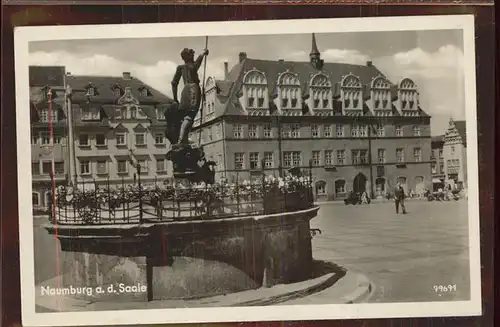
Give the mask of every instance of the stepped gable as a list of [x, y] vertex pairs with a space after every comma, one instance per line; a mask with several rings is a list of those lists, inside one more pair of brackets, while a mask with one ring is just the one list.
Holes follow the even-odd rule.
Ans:
[[465, 146], [466, 142], [466, 121], [462, 120], [458, 121], [453, 121], [455, 127], [462, 140], [462, 142]]

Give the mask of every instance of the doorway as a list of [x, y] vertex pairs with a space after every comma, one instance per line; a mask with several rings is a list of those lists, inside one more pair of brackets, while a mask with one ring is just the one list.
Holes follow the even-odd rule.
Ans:
[[353, 191], [356, 193], [362, 193], [366, 191], [367, 178], [364, 174], [360, 173], [358, 173], [355, 177], [353, 181]]

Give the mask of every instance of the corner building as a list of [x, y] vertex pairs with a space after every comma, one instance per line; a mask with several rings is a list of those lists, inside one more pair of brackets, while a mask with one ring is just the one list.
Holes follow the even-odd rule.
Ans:
[[[165, 137], [165, 119], [162, 107], [173, 100], [126, 72], [120, 76], [77, 76], [66, 73], [66, 82], [68, 86], [67, 105], [72, 115], [69, 126], [69, 144], [74, 145], [69, 147], [69, 175], [72, 181], [81, 187], [105, 186], [110, 185], [110, 187], [138, 183], [139, 177], [144, 184], [160, 183], [170, 178], [172, 174], [171, 164], [164, 158], [170, 146]], [[140, 175], [136, 168], [139, 163], [141, 168]]]
[[[51, 203], [52, 193], [52, 184], [51, 177], [52, 161], [54, 161], [54, 183], [56, 187], [66, 183], [68, 170], [66, 159], [67, 145], [67, 113], [64, 105], [65, 99], [65, 67], [59, 66], [29, 66], [30, 107], [31, 147], [32, 195], [33, 212], [38, 213], [48, 212]], [[49, 123], [52, 121], [54, 146], [51, 146]], [[49, 111], [49, 89], [51, 93], [52, 107]]]
[[398, 181], [402, 183], [406, 191], [421, 192], [432, 185], [431, 172], [431, 146], [430, 117], [419, 105], [419, 94], [416, 84], [410, 79], [406, 78], [395, 84], [390, 81], [369, 61], [364, 65], [357, 65], [323, 62], [313, 33], [309, 62], [297, 62], [250, 59], [246, 53], [239, 53], [239, 61], [231, 70], [225, 62], [225, 79], [208, 78], [205, 85], [206, 99], [202, 113], [197, 118], [192, 136], [194, 141], [200, 139], [208, 158], [218, 162], [217, 175], [240, 181], [260, 177], [264, 168], [267, 174], [284, 175], [289, 168], [296, 167], [306, 169], [312, 164], [316, 198], [342, 199], [352, 190], [357, 192], [366, 191], [373, 197], [381, 197], [392, 191]]

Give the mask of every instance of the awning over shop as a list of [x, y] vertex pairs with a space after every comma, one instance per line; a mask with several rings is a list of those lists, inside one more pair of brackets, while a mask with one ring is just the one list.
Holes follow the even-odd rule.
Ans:
[[443, 183], [443, 181], [439, 179], [435, 178], [433, 178], [432, 181], [434, 183]]

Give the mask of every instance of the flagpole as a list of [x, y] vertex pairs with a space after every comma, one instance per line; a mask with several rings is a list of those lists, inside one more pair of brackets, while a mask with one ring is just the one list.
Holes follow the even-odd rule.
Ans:
[[[205, 55], [204, 62], [204, 66], [202, 83], [202, 99], [200, 111], [200, 116], [198, 142], [198, 144], [201, 148], [201, 134], [202, 130], [201, 128], [203, 117], [203, 109], [206, 102], [205, 95], [205, 83], [206, 71], [207, 59]], [[206, 36], [205, 39], [205, 50], [208, 49], [208, 36]]]
[[51, 188], [52, 206], [51, 210], [52, 210], [53, 219], [56, 220], [55, 199], [55, 169], [54, 146], [54, 142], [53, 123], [54, 123], [53, 119], [52, 96], [52, 91], [49, 87], [47, 94], [48, 98], [48, 113], [49, 131], [50, 143], [49, 145], [51, 153], [51, 169], [50, 173], [51, 177]]

